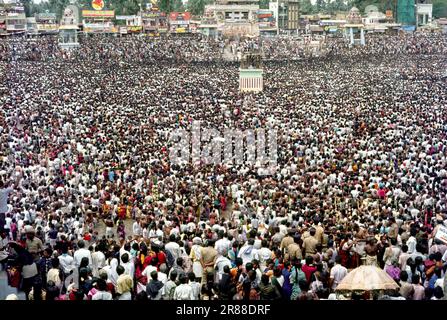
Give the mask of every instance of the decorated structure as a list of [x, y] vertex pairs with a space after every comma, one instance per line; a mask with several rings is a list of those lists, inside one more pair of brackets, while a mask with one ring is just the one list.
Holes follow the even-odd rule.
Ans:
[[259, 36], [258, 14], [259, 6], [259, 0], [216, 0], [215, 4], [205, 6], [205, 12], [208, 16], [212, 16], [216, 21], [218, 25], [218, 29], [224, 37], [233, 38], [240, 38], [246, 36]]
[[71, 49], [79, 46], [78, 38], [79, 10], [76, 4], [75, 5], [76, 0], [70, 0], [70, 4], [65, 9], [60, 23], [59, 32], [59, 45], [64, 49]]
[[35, 15], [37, 26], [37, 27], [39, 34], [56, 34], [58, 31], [58, 27], [57, 22], [56, 13], [44, 12], [46, 13], [39, 13]]
[[417, 0], [416, 9], [416, 25], [419, 26], [423, 26], [428, 25], [432, 23], [432, 19], [433, 5], [430, 0]]
[[263, 78], [262, 57], [261, 52], [253, 49], [243, 53], [241, 61], [239, 76], [239, 90], [242, 92], [261, 92], [263, 89]]
[[148, 3], [146, 9], [141, 12], [142, 31], [146, 34], [152, 36], [159, 35], [168, 32], [168, 25], [167, 18], [165, 13], [160, 11], [158, 4], [156, 0], [151, 0], [151, 3]]
[[20, 1], [10, 1], [7, 3], [0, 0], [0, 35], [23, 34], [27, 31], [27, 21], [24, 8]]
[[173, 33], [186, 33], [190, 32], [191, 13], [187, 12], [172, 12], [169, 14], [169, 18], [170, 32]]
[[360, 45], [364, 46], [365, 44], [364, 24], [362, 22], [362, 18], [359, 9], [355, 7], [352, 7], [347, 17], [347, 24], [345, 24], [345, 34], [349, 41], [350, 45]]
[[115, 28], [113, 21], [115, 17], [115, 10], [105, 10], [105, 4], [104, 0], [93, 0], [91, 5], [94, 10], [82, 10], [82, 15], [83, 31], [86, 33], [112, 33], [117, 32], [117, 28]]

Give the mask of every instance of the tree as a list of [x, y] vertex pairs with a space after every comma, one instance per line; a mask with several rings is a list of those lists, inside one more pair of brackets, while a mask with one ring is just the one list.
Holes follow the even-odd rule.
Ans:
[[447, 19], [447, 1], [443, 0], [433, 0], [433, 17], [438, 18], [446, 17]]
[[300, 4], [300, 11], [304, 14], [310, 14], [314, 12], [314, 8], [310, 0], [302, 0]]
[[49, 0], [48, 3], [49, 11], [55, 13], [58, 20], [60, 20], [62, 16], [63, 12], [63, 11], [69, 4], [69, 0]]
[[22, 2], [26, 16], [30, 16], [31, 15], [31, 11], [33, 3], [32, 0], [24, 0], [20, 1]]
[[172, 11], [179, 12], [181, 12], [185, 11], [185, 8], [184, 8], [182, 0], [172, 0]]
[[189, 0], [187, 4], [187, 8], [189, 12], [190, 12], [194, 15], [202, 15], [204, 12], [205, 6], [210, 3], [211, 3], [211, 0]]
[[316, 3], [316, 8], [318, 13], [320, 13], [324, 11], [326, 7], [326, 4], [324, 0], [317, 0]]
[[269, 7], [269, 2], [271, 1], [267, 0], [260, 0], [260, 4], [259, 2], [260, 9], [268, 9]]

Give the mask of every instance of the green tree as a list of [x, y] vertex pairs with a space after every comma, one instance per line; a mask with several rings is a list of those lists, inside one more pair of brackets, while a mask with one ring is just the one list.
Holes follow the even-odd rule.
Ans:
[[324, 0], [317, 0], [316, 3], [316, 9], [318, 13], [323, 13], [326, 8], [326, 4]]
[[213, 1], [211, 0], [189, 0], [187, 4], [187, 10], [193, 14], [194, 15], [202, 15], [204, 12], [205, 6]]
[[310, 14], [314, 13], [314, 8], [310, 0], [302, 0], [300, 4], [300, 12], [303, 14]]
[[182, 0], [172, 0], [173, 4], [172, 5], [172, 10], [176, 12], [181, 12], [185, 11], [185, 10]]
[[62, 16], [63, 12], [67, 5], [69, 5], [69, 0], [49, 0], [48, 3], [48, 7], [50, 12], [55, 13], [58, 20], [60, 20]]
[[260, 0], [260, 4], [259, 2], [260, 9], [268, 9], [269, 7], [269, 2], [271, 1], [267, 0]]
[[439, 18], [446, 17], [447, 19], [447, 1], [445, 0], [433, 0], [433, 15], [435, 18]]
[[160, 11], [167, 13], [169, 13], [173, 11], [172, 8], [172, 1], [174, 0], [159, 0], [158, 2]]

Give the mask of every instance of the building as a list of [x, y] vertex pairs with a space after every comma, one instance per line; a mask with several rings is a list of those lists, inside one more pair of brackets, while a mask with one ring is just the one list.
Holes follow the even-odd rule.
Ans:
[[19, 1], [6, 1], [0, 0], [0, 36], [4, 36], [12, 34], [22, 34], [26, 32], [27, 26], [27, 20], [25, 15], [24, 8]]
[[125, 34], [138, 33], [142, 31], [142, 28], [141, 15], [134, 15], [118, 16], [118, 14], [115, 18], [117, 22], [119, 29], [120, 34]]
[[165, 13], [160, 11], [158, 7], [154, 5], [151, 5], [145, 10], [141, 12], [141, 20], [143, 31], [145, 34], [153, 36], [168, 32], [168, 21]]
[[274, 12], [271, 10], [260, 9], [257, 13], [257, 21], [259, 28], [260, 33], [266, 34], [270, 34], [271, 33], [276, 34], [277, 31], [276, 20], [274, 16]]
[[37, 25], [36, 18], [34, 17], [27, 17], [26, 19], [27, 23], [26, 30], [26, 34], [29, 36], [34, 36], [39, 34]]
[[169, 15], [168, 19], [169, 25], [169, 32], [172, 33], [177, 34], [188, 33], [190, 32], [190, 28], [191, 16], [190, 12], [171, 12]]
[[70, 4], [65, 8], [60, 22], [59, 33], [59, 46], [65, 50], [69, 50], [75, 48], [79, 46], [78, 37], [78, 31], [79, 27], [78, 27], [80, 19], [79, 18], [79, 9], [75, 4]]
[[4, 10], [6, 14], [4, 14], [4, 23], [6, 30], [7, 35], [15, 34], [24, 34], [27, 29], [27, 21], [24, 8], [21, 3], [17, 1], [18, 2], [11, 2], [7, 4], [4, 4]]
[[234, 22], [243, 22], [256, 21], [257, 17], [257, 12], [259, 9], [259, 0], [217, 0], [215, 4], [205, 6], [205, 13], [212, 13], [213, 17], [219, 22], [233, 23]]
[[46, 12], [48, 13], [40, 13], [35, 15], [35, 16], [37, 27], [39, 34], [54, 34], [58, 32], [58, 26], [56, 17], [56, 13], [52, 13]]
[[0, 0], [0, 36], [4, 36], [7, 35], [6, 26], [6, 19], [7, 13], [6, 6], [3, 1], [4, 0]]
[[419, 26], [423, 26], [428, 25], [432, 23], [432, 19], [433, 5], [430, 0], [417, 0], [416, 9], [415, 16], [416, 14], [416, 25]]
[[215, 4], [205, 6], [205, 15], [214, 19], [217, 23], [217, 31], [227, 38], [232, 38], [251, 37], [260, 35], [257, 16], [259, 8], [259, 0], [216, 0]]
[[300, 27], [299, 2], [299, 0], [277, 0], [277, 1], [269, 3], [269, 9], [275, 13], [274, 15], [277, 22], [278, 31], [280, 30], [297, 31]]
[[212, 14], [208, 14], [210, 15], [203, 15], [201, 18], [200, 24], [198, 27], [198, 32], [208, 37], [213, 37], [217, 38], [218, 36], [218, 25], [217, 21]]
[[114, 33], [118, 31], [114, 24], [115, 10], [82, 10], [82, 21], [83, 29], [84, 33]]
[[350, 11], [346, 18], [347, 22], [344, 26], [345, 30], [345, 34], [349, 41], [349, 45], [360, 45], [365, 46], [365, 34], [364, 25], [362, 22], [362, 18], [359, 9], [353, 6]]
[[441, 18], [439, 19], [438, 19], [437, 23], [439, 27], [444, 34], [447, 34], [447, 18]]

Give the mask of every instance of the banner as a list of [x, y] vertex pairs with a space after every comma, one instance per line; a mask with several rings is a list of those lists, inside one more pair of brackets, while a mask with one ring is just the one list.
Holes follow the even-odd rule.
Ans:
[[98, 10], [98, 11], [103, 9], [105, 4], [103, 0], [93, 0], [92, 2], [92, 6], [94, 10]]
[[155, 11], [151, 12], [144, 12], [141, 14], [142, 18], [154, 18], [162, 16], [164, 16], [164, 13], [158, 12], [159, 11]]
[[117, 15], [115, 19], [118, 20], [130, 20], [135, 19], [136, 16], [132, 15]]
[[437, 239], [447, 244], [447, 228], [442, 226], [438, 229], [438, 230], [435, 236], [435, 239]]
[[113, 10], [96, 11], [94, 10], [82, 10], [82, 16], [86, 18], [113, 18], [115, 15], [115, 11]]
[[171, 23], [177, 21], [189, 21], [191, 18], [191, 14], [188, 12], [171, 12], [169, 16]]
[[56, 20], [56, 13], [38, 13], [40, 14], [36, 14], [36, 20]]
[[142, 31], [142, 26], [130, 26], [127, 28], [129, 32], [138, 32]]
[[37, 28], [38, 30], [51, 31], [56, 31], [58, 30], [58, 26], [55, 24], [37, 24]]

